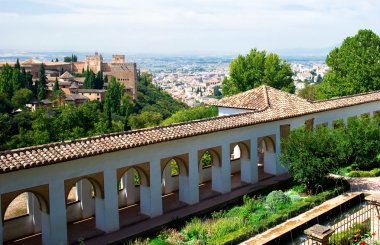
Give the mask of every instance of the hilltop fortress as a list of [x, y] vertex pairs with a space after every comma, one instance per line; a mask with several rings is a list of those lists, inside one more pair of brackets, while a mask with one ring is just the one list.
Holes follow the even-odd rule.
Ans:
[[[46, 71], [47, 77], [57, 77], [66, 72], [73, 73], [82, 73], [87, 70], [91, 70], [96, 73], [102, 71], [104, 75], [108, 77], [108, 79], [112, 76], [116, 77], [121, 83], [125, 85], [127, 90], [132, 94], [134, 99], [136, 99], [137, 93], [137, 78], [138, 80], [136, 63], [125, 63], [125, 55], [112, 55], [112, 59], [110, 63], [103, 61], [103, 56], [96, 51], [94, 55], [86, 56], [85, 61], [73, 62], [44, 62], [37, 60], [31, 59], [20, 62], [21, 67], [32, 74], [34, 78], [38, 78], [38, 73], [41, 63], [44, 63]], [[0, 69], [7, 63], [12, 66], [14, 66], [16, 62], [0, 62]]]

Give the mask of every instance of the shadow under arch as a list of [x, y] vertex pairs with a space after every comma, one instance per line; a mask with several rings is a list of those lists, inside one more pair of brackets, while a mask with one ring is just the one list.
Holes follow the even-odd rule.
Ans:
[[210, 149], [203, 150], [205, 151], [199, 156], [198, 161], [198, 169], [201, 169], [202, 167], [202, 159], [205, 153], [208, 152], [211, 156], [211, 165], [221, 166], [221, 158], [218, 152], [213, 149], [210, 148]]
[[261, 137], [260, 143], [262, 151], [265, 152], [275, 153], [276, 151], [275, 143], [273, 139], [271, 137], [267, 136], [266, 136], [262, 138]]
[[161, 176], [164, 176], [164, 173], [165, 169], [172, 160], [174, 160], [178, 166], [179, 170], [179, 174], [182, 175], [188, 175], [188, 168], [185, 163], [184, 160], [178, 157], [173, 157], [166, 161], [165, 161], [161, 170]]
[[72, 188], [79, 182], [83, 180], [85, 180], [89, 181], [93, 188], [95, 197], [102, 198], [104, 197], [104, 194], [100, 184], [98, 181], [90, 177], [86, 176], [85, 176], [77, 179], [76, 180], [73, 184], [69, 185], [67, 189], [64, 191], [66, 191], [65, 196], [66, 200], [66, 204], [67, 206], [68, 198], [69, 194]]
[[2, 212], [3, 218], [2, 222], [6, 221], [4, 220], [5, 214], [10, 205], [16, 198], [25, 193], [27, 194], [30, 193], [34, 195], [34, 197], [36, 197], [39, 207], [40, 211], [48, 214], [49, 212], [49, 208], [47, 200], [41, 195], [35, 191], [31, 190], [27, 190], [19, 192], [18, 192], [12, 195], [13, 196], [6, 201], [2, 204], [5, 204], [3, 208], [2, 206]]
[[130, 166], [132, 167], [128, 167], [123, 171], [122, 171], [118, 180], [118, 183], [122, 180], [123, 176], [130, 170], [132, 169], [137, 171], [138, 174], [141, 182], [139, 183], [142, 185], [146, 186], [150, 186], [150, 179], [148, 178], [148, 174], [142, 168], [138, 166]]

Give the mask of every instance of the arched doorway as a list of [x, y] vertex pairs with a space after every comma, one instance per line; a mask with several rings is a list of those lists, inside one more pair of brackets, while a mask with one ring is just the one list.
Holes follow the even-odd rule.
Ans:
[[103, 232], [95, 228], [99, 227], [100, 220], [97, 212], [101, 209], [103, 198], [103, 191], [98, 181], [90, 177], [77, 178], [70, 184], [66, 186], [66, 216], [68, 225], [67, 230], [69, 243], [77, 242], [80, 239], [89, 237], [94, 235], [94, 232], [100, 234]]
[[201, 200], [220, 194], [216, 191], [214, 191], [215, 183], [213, 184], [215, 181], [215, 172], [213, 175], [214, 168], [221, 165], [221, 158], [219, 154], [216, 149], [205, 149], [207, 150], [200, 151], [198, 168], [199, 170], [199, 199]]
[[248, 143], [242, 142], [237, 142], [239, 143], [232, 144], [231, 147], [231, 185], [232, 189], [237, 188], [241, 186], [251, 182], [251, 177], [247, 175], [249, 174], [251, 161], [250, 160], [249, 148]]
[[185, 193], [184, 193], [186, 186], [185, 179], [188, 173], [184, 158], [178, 157], [174, 157], [170, 159], [162, 161], [162, 170], [161, 187], [163, 198], [162, 197], [163, 211], [164, 213], [169, 211], [180, 207], [186, 205], [182, 201], [184, 198]]
[[137, 166], [125, 168], [121, 173], [121, 176], [119, 180], [118, 190], [119, 210], [119, 219], [121, 227], [125, 226], [129, 224], [137, 222], [147, 218], [148, 217], [142, 214], [142, 208], [145, 204], [146, 199], [142, 198], [145, 189], [149, 188], [149, 180], [148, 176], [145, 171], [141, 168]]
[[273, 175], [275, 175], [277, 170], [276, 169], [276, 164], [277, 160], [275, 144], [275, 137], [274, 135], [272, 136], [266, 136], [258, 139], [258, 148], [259, 162], [258, 166], [259, 170], [259, 177], [262, 178], [268, 175], [268, 174]]
[[10, 242], [14, 240], [19, 239], [36, 234], [42, 233], [42, 235], [37, 235], [32, 238], [33, 242], [41, 244], [49, 236], [48, 223], [48, 207], [47, 202], [41, 195], [36, 192], [30, 191], [26, 191], [24, 192], [20, 192], [4, 194], [5, 198], [2, 198], [3, 226], [3, 237], [4, 243]]

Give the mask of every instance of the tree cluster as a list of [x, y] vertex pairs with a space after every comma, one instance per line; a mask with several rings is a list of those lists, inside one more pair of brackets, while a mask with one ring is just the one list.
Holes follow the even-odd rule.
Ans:
[[359, 117], [361, 118], [349, 118], [346, 126], [342, 122], [334, 124], [336, 128], [331, 128], [324, 126], [317, 127], [313, 130], [309, 130], [304, 127], [293, 130], [287, 139], [283, 142], [285, 147], [280, 158], [283, 165], [287, 167], [294, 179], [306, 185], [309, 190], [312, 190], [324, 181], [328, 173], [334, 173], [340, 168], [354, 164], [360, 169], [369, 169], [380, 166], [378, 157], [380, 153], [380, 139], [379, 118]]
[[218, 115], [218, 108], [214, 106], [210, 106], [200, 105], [200, 106], [193, 108], [191, 108], [180, 110], [176, 112], [170, 117], [165, 120], [160, 124], [165, 125], [167, 125], [175, 123], [184, 122], [188, 121], [201, 119], [215, 117]]
[[[356, 36], [348, 37], [342, 42], [341, 46], [333, 49], [328, 55], [326, 59], [326, 63], [329, 67], [329, 71], [325, 75], [321, 83], [314, 86], [316, 87], [306, 87], [300, 91], [302, 97], [306, 96], [309, 99], [326, 99], [334, 97], [343, 96], [366, 92], [377, 90], [380, 90], [380, 38], [377, 34], [370, 30], [359, 30]], [[311, 90], [314, 95], [309, 97]]]
[[230, 78], [225, 77], [222, 83], [222, 90], [223, 96], [227, 96], [232, 95], [249, 90], [264, 84], [287, 92], [294, 93], [295, 89], [292, 78], [292, 72], [289, 64], [287, 64], [285, 60], [281, 60], [277, 54], [271, 53], [267, 54], [266, 51], [259, 51], [256, 49], [252, 49], [246, 56], [240, 55], [230, 63]]
[[95, 74], [92, 70], [84, 72], [84, 74], [85, 80], [83, 86], [86, 89], [103, 89], [104, 85], [104, 84], [106, 81], [106, 79], [103, 75], [102, 71], [99, 71], [99, 72]]
[[12, 67], [7, 64], [3, 65], [0, 75], [0, 113], [8, 113], [15, 109], [23, 108], [27, 102], [29, 102], [33, 95], [37, 94], [36, 88], [33, 85], [32, 75], [21, 68], [18, 59], [14, 67]]
[[91, 101], [78, 106], [65, 105], [49, 113], [44, 109], [39, 109], [34, 112], [25, 110], [15, 115], [5, 114], [7, 113], [0, 114], [0, 126], [2, 129], [0, 133], [0, 150], [16, 148], [61, 141], [65, 140], [76, 139], [89, 136], [124, 130], [122, 122], [113, 121], [110, 128], [107, 124], [107, 119], [100, 109], [101, 106], [99, 102]]
[[65, 56], [64, 58], [64, 62], [77, 62], [77, 60], [78, 60], [76, 55], [72, 54], [71, 56]]

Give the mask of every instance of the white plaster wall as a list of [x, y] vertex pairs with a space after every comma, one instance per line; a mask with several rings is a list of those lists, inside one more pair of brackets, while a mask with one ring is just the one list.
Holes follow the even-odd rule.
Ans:
[[266, 152], [264, 152], [264, 172], [269, 173], [275, 175], [276, 175], [277, 171], [276, 165], [277, 157], [276, 153]]
[[246, 112], [250, 112], [251, 110], [240, 109], [232, 108], [222, 107], [218, 107], [218, 115], [221, 116], [237, 114]]

